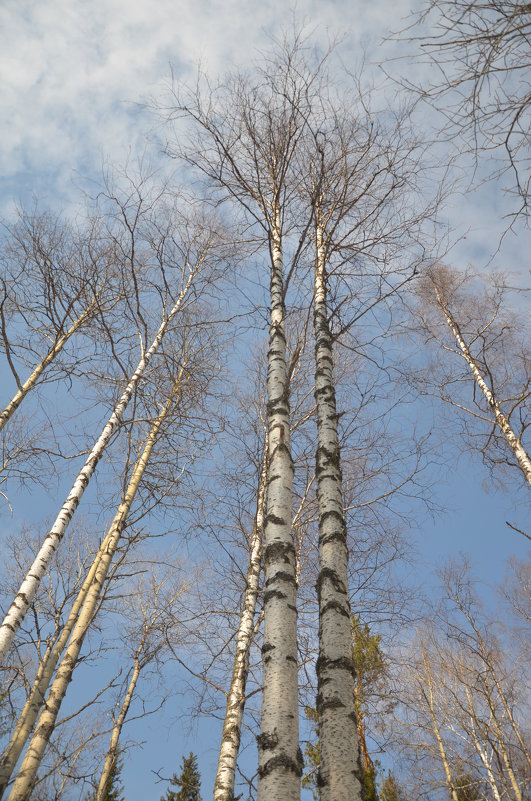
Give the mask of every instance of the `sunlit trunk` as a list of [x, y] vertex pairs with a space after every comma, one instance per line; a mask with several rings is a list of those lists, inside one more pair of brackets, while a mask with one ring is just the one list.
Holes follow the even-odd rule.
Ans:
[[60, 352], [64, 346], [77, 330], [90, 316], [97, 301], [93, 300], [86, 309], [74, 322], [69, 329], [56, 340], [45, 356], [18, 390], [8, 405], [0, 414], [0, 431], [13, 415], [26, 396], [34, 387], [45, 370], [53, 361]]
[[257, 496], [256, 514], [252, 534], [249, 545], [250, 551], [243, 604], [238, 631], [231, 684], [228, 695], [216, 778], [214, 788], [214, 801], [233, 801], [237, 758], [240, 742], [245, 699], [245, 692], [249, 666], [249, 657], [254, 633], [253, 627], [259, 583], [262, 549], [263, 529], [268, 466], [268, 437], [266, 436]]
[[267, 389], [268, 393], [269, 471], [267, 497], [267, 510], [264, 529], [264, 566], [265, 582], [264, 605], [264, 637], [262, 650], [263, 678], [261, 732], [258, 738], [259, 769], [258, 778], [258, 801], [297, 801], [300, 796], [300, 783], [303, 761], [299, 746], [296, 581], [296, 557], [291, 530], [293, 465], [290, 446], [289, 390], [286, 349], [282, 248], [280, 233], [280, 211], [276, 209], [276, 224], [271, 240], [271, 319], [268, 358]]
[[80, 472], [50, 531], [47, 535], [30, 569], [8, 611], [0, 627], [0, 662], [5, 656], [26, 613], [32, 603], [44, 573], [60, 543], [106, 447], [117, 428], [134, 391], [152, 357], [158, 349], [165, 332], [180, 308], [192, 284], [195, 271], [190, 271], [187, 281], [170, 313], [163, 321], [150, 347], [143, 355], [133, 375]]
[[320, 749], [319, 784], [321, 801], [359, 801], [361, 797], [359, 744], [354, 703], [355, 685], [351, 630], [351, 616], [348, 592], [348, 557], [342, 491], [342, 485], [333, 366], [332, 341], [328, 320], [325, 279], [325, 254], [322, 229], [317, 221], [314, 295], [315, 371], [315, 394], [317, 413], [318, 441], [316, 460], [317, 491], [319, 514], [319, 546], [320, 568], [317, 584], [319, 604], [319, 657], [317, 663], [318, 692], [317, 705]]
[[446, 321], [460, 349], [464, 359], [471, 371], [477, 384], [487, 401], [494, 415], [495, 420], [507, 443], [512, 450], [527, 482], [531, 487], [531, 459], [519, 439], [514, 432], [509, 421], [502, 411], [499, 405], [484, 379], [477, 364], [463, 338], [458, 325], [451, 314], [438, 288], [434, 286], [435, 292], [439, 304], [445, 316]]
[[36, 728], [9, 796], [9, 801], [28, 801], [34, 781], [48, 743], [53, 732], [58, 714], [77, 663], [83, 642], [97, 609], [104, 583], [113, 557], [115, 553], [133, 501], [143, 475], [160, 428], [175, 401], [173, 392], [151, 429], [146, 444], [134, 467], [123, 502], [120, 505], [108, 532], [106, 547], [100, 557], [93, 581], [90, 586], [76, 622], [67, 648], [58, 668]]

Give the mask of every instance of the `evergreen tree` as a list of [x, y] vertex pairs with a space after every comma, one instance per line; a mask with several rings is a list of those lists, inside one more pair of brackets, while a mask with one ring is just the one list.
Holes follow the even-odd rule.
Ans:
[[[123, 760], [119, 753], [113, 763], [111, 771], [101, 801], [124, 801], [124, 790], [121, 777], [123, 766]], [[85, 801], [95, 801], [97, 794], [98, 782], [95, 782], [94, 789]]]
[[379, 793], [380, 801], [405, 801], [405, 796], [399, 787], [391, 771], [388, 771], [387, 775], [382, 782]]
[[[200, 775], [196, 756], [191, 752], [188, 758], [182, 757], [181, 771], [180, 775], [174, 774], [170, 782], [170, 786], [166, 792], [165, 796], [161, 796], [161, 801], [202, 801], [200, 791]], [[179, 789], [172, 789], [174, 787]]]

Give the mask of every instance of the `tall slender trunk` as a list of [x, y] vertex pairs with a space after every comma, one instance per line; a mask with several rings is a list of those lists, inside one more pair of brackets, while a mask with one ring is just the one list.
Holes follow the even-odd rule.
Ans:
[[144, 645], [148, 630], [145, 629], [141, 642], [133, 658], [133, 672], [123, 701], [118, 715], [114, 722], [109, 748], [106, 754], [96, 794], [94, 801], [104, 801], [106, 789], [115, 763], [118, 756], [118, 746], [121, 733], [134, 693], [140, 672], [141, 668], [140, 661], [141, 653]]
[[227, 700], [226, 713], [223, 726], [217, 773], [214, 788], [214, 801], [233, 801], [234, 795], [236, 765], [241, 736], [241, 729], [244, 709], [246, 684], [248, 675], [250, 650], [254, 633], [253, 626], [258, 592], [261, 561], [264, 516], [268, 469], [268, 436], [266, 435], [257, 495], [256, 515], [249, 546], [250, 550], [244, 597], [237, 638], [231, 682]]
[[110, 532], [104, 539], [75, 600], [66, 622], [57, 640], [45, 654], [40, 665], [29, 695], [22, 710], [8, 745], [2, 756], [0, 763], [0, 800], [3, 794], [44, 703], [45, 696], [56, 667], [66, 645], [89, 589], [94, 579], [99, 562], [109, 543]]
[[510, 448], [511, 448], [527, 482], [531, 487], [531, 458], [514, 432], [509, 421], [502, 411], [492, 392], [485, 381], [471, 353], [462, 336], [459, 328], [438, 288], [434, 284], [434, 290], [439, 304], [444, 314], [447, 323], [462, 353], [463, 357], [471, 371], [477, 384], [487, 401], [494, 415], [495, 421]]
[[196, 269], [190, 271], [187, 281], [171, 311], [163, 321], [149, 349], [143, 354], [133, 375], [80, 472], [51, 529], [47, 535], [26, 577], [23, 581], [0, 627], [0, 663], [6, 654], [23, 619], [33, 600], [46, 569], [59, 545], [78, 506], [85, 490], [107, 445], [118, 426], [135, 388], [142, 377], [151, 358], [157, 350], [170, 323], [179, 310], [191, 286]]
[[87, 308], [73, 323], [68, 330], [57, 339], [42, 360], [34, 369], [31, 374], [22, 385], [7, 406], [0, 414], [0, 431], [13, 415], [26, 396], [34, 387], [42, 374], [45, 370], [53, 361], [68, 341], [83, 323], [88, 319], [94, 308], [97, 300], [93, 299]]
[[348, 558], [342, 490], [342, 480], [333, 369], [332, 342], [328, 321], [325, 279], [325, 251], [322, 232], [317, 211], [314, 299], [315, 361], [315, 395], [317, 411], [318, 445], [316, 456], [317, 491], [319, 515], [319, 546], [320, 570], [317, 582], [319, 605], [319, 657], [317, 663], [318, 693], [317, 702], [320, 748], [319, 784], [321, 801], [359, 801], [361, 797], [359, 746], [354, 700], [355, 686], [351, 631], [351, 613], [348, 592]]
[[428, 704], [432, 726], [437, 744], [446, 779], [447, 785], [452, 801], [459, 801], [449, 762], [437, 721], [435, 710], [435, 704], [431, 671], [421, 644], [421, 656], [423, 664], [426, 683], [421, 689], [422, 694]]
[[152, 426], [142, 453], [135, 465], [123, 500], [119, 507], [108, 532], [107, 545], [99, 560], [93, 581], [88, 591], [64, 655], [59, 666], [37, 726], [9, 796], [9, 801], [28, 801], [36, 775], [46, 748], [54, 729], [57, 717], [78, 660], [83, 642], [94, 616], [111, 562], [116, 550], [132, 504], [147, 464], [159, 430], [174, 402], [173, 391], [164, 408]]
[[477, 753], [487, 773], [488, 781], [492, 791], [495, 801], [501, 801], [501, 797], [496, 784], [490, 761], [488, 760], [486, 751], [481, 745], [478, 734], [476, 730], [476, 713], [475, 709], [469, 688], [465, 684], [465, 691], [469, 708], [472, 739]]
[[264, 566], [265, 582], [264, 605], [263, 678], [261, 732], [258, 738], [259, 769], [258, 774], [258, 801], [297, 801], [300, 797], [300, 783], [303, 761], [299, 746], [296, 581], [296, 555], [291, 531], [293, 464], [290, 445], [289, 387], [286, 353], [282, 244], [280, 232], [280, 212], [277, 207], [274, 228], [271, 235], [271, 317], [268, 359], [267, 388], [268, 393], [269, 471], [267, 495], [267, 510], [264, 529]]

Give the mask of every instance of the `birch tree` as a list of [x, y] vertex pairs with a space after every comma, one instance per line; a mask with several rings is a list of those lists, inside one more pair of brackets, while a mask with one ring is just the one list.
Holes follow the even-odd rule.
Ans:
[[180, 380], [182, 376], [177, 380], [169, 397], [152, 426], [142, 451], [133, 468], [125, 496], [117, 511], [101, 549], [92, 584], [89, 588], [72, 631], [71, 636], [52, 683], [45, 708], [41, 714], [36, 729], [14, 783], [9, 798], [13, 801], [29, 797], [38, 769], [53, 730], [63, 700], [79, 657], [82, 645], [95, 613], [106, 577], [120, 540], [130, 510], [160, 429], [182, 390]]
[[[77, 228], [46, 213], [29, 213], [21, 209], [17, 223], [5, 230], [2, 245], [0, 308], [0, 345], [17, 388], [15, 395], [0, 414], [0, 430], [6, 425], [27, 395], [39, 382], [57, 379], [79, 368], [82, 350], [78, 349], [74, 359], [70, 356], [58, 366], [59, 358], [70, 339], [79, 331], [88, 334], [95, 318], [119, 301], [116, 255], [108, 245], [98, 219], [89, 219]], [[26, 379], [19, 376], [20, 363], [31, 368]]]
[[175, 645], [178, 641], [178, 617], [176, 606], [185, 589], [184, 584], [179, 585], [167, 575], [160, 575], [162, 571], [152, 566], [148, 581], [139, 581], [130, 598], [128, 614], [134, 618], [128, 623], [126, 631], [127, 651], [132, 650], [132, 664], [128, 672], [121, 701], [117, 705], [117, 712], [112, 711], [112, 729], [110, 741], [103, 763], [94, 801], [105, 801], [107, 788], [112, 776], [113, 769], [121, 753], [120, 738], [136, 692], [138, 683], [150, 668], [156, 668], [156, 664], [168, 654], [166, 644], [169, 639]]
[[[442, 364], [442, 370], [432, 370], [425, 380], [425, 386], [433, 386], [438, 378], [440, 397], [466, 415], [463, 420], [470, 420], [470, 428], [465, 429], [471, 442], [483, 436], [481, 452], [485, 461], [493, 467], [507, 465], [520, 470], [526, 484], [531, 485], [531, 461], [526, 441], [528, 425], [530, 355], [526, 342], [520, 333], [520, 325], [516, 316], [511, 316], [506, 299], [507, 290], [503, 277], [494, 276], [490, 286], [438, 263], [426, 271], [418, 289], [419, 304], [416, 310], [429, 341], [438, 342], [447, 356]], [[460, 361], [467, 365], [464, 373], [451, 368]], [[460, 385], [470, 387], [464, 397]]]
[[[169, 286], [165, 277], [167, 291], [160, 324], [150, 345], [141, 348], [141, 357], [120, 396], [109, 418], [78, 475], [51, 529], [45, 538], [30, 570], [25, 578], [0, 627], [0, 657], [6, 653], [26, 612], [30, 606], [45, 569], [63, 536], [104, 451], [117, 429], [127, 406], [137, 386], [142, 379], [153, 356], [159, 348], [165, 334], [176, 316], [190, 300], [193, 286], [197, 292], [198, 277], [205, 269], [210, 254], [217, 240], [216, 232], [212, 228], [195, 226], [189, 223], [189, 228], [182, 230], [182, 239], [176, 248], [181, 262], [167, 265], [173, 274], [173, 286]], [[174, 228], [173, 241], [177, 243], [181, 235]], [[182, 214], [179, 222], [185, 222]]]
[[298, 743], [297, 655], [295, 554], [291, 532], [293, 466], [290, 445], [289, 392], [286, 356], [285, 301], [287, 285], [299, 259], [304, 241], [304, 227], [299, 243], [295, 242], [291, 264], [285, 277], [285, 250], [293, 224], [291, 205], [296, 198], [291, 178], [295, 151], [304, 128], [305, 117], [318, 90], [320, 63], [310, 66], [305, 60], [301, 42], [296, 40], [294, 44], [283, 44], [257, 67], [251, 78], [235, 74], [213, 91], [197, 89], [175, 93], [168, 119], [186, 118], [191, 130], [187, 146], [180, 147], [173, 142], [168, 145], [169, 153], [183, 157], [203, 174], [210, 185], [218, 188], [220, 197], [229, 198], [269, 246], [268, 272], [270, 281], [268, 376], [267, 381], [268, 402], [269, 472], [264, 538], [265, 575], [262, 722], [259, 740], [259, 798], [295, 799], [299, 797], [302, 757]]

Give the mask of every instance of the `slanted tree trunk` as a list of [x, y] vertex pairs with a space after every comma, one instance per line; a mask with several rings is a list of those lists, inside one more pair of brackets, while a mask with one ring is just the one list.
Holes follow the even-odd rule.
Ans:
[[44, 703], [45, 696], [60, 658], [66, 645], [84, 602], [88, 591], [94, 580], [99, 562], [109, 543], [110, 531], [103, 540], [69, 614], [66, 622], [56, 642], [46, 651], [29, 694], [7, 747], [2, 756], [0, 763], [0, 800], [3, 794]]
[[78, 506], [85, 490], [109, 441], [119, 425], [129, 401], [151, 358], [158, 349], [165, 333], [172, 320], [179, 311], [191, 287], [197, 267], [190, 270], [187, 280], [172, 309], [162, 323], [149, 349], [143, 354], [133, 375], [80, 472], [51, 529], [47, 535], [30, 569], [8, 611], [0, 627], [0, 662], [7, 652], [26, 613], [32, 603], [41, 580], [50, 561], [59, 545]]
[[319, 783], [322, 801], [359, 801], [361, 797], [359, 743], [354, 703], [355, 685], [351, 630], [351, 613], [348, 592], [348, 559], [342, 489], [342, 481], [333, 367], [332, 342], [328, 320], [325, 279], [325, 254], [322, 229], [317, 208], [314, 298], [315, 360], [315, 395], [317, 411], [318, 445], [316, 456], [317, 491], [319, 514], [319, 546], [320, 570], [317, 582], [319, 605], [319, 657], [317, 663], [318, 692], [317, 703], [320, 748]]
[[145, 641], [147, 630], [145, 630], [144, 636], [133, 658], [133, 672], [123, 701], [118, 716], [114, 721], [109, 748], [106, 754], [96, 794], [94, 801], [104, 801], [106, 788], [118, 755], [118, 746], [121, 733], [135, 690], [141, 668], [140, 662], [141, 654]]
[[501, 797], [495, 780], [490, 761], [487, 756], [487, 752], [480, 742], [476, 726], [477, 717], [471, 694], [469, 688], [465, 684], [465, 690], [470, 716], [470, 730], [474, 746], [487, 774], [489, 784], [491, 788], [495, 801], [501, 801]]
[[58, 714], [77, 663], [83, 642], [95, 614], [112, 559], [115, 553], [131, 507], [161, 426], [175, 402], [177, 384], [160, 414], [152, 426], [142, 453], [135, 465], [124, 498], [117, 511], [106, 538], [107, 545], [100, 557], [93, 581], [89, 589], [65, 652], [58, 669], [36, 729], [12, 788], [8, 801], [28, 801], [43, 756], [54, 729]]
[[254, 633], [253, 626], [259, 585], [265, 504], [268, 469], [268, 438], [266, 434], [258, 488], [255, 520], [249, 546], [249, 559], [243, 604], [237, 636], [232, 677], [228, 695], [214, 790], [214, 801], [233, 801], [234, 797], [236, 766], [241, 736], [241, 729], [244, 709], [246, 685], [249, 667], [249, 656]]
[[46, 369], [53, 361], [68, 341], [84, 322], [89, 318], [93, 311], [96, 304], [96, 299], [94, 299], [72, 324], [69, 329], [56, 339], [46, 355], [42, 360], [34, 369], [31, 374], [19, 388], [17, 392], [7, 406], [0, 414], [0, 430], [6, 425], [26, 396], [36, 385], [40, 377]]
[[293, 465], [290, 446], [289, 387], [286, 353], [282, 244], [280, 232], [280, 211], [277, 206], [274, 210], [274, 225], [271, 238], [271, 311], [267, 382], [268, 399], [267, 410], [269, 441], [269, 472], [267, 492], [267, 511], [264, 530], [264, 571], [265, 577], [263, 663], [263, 692], [261, 730], [258, 740], [259, 769], [258, 778], [258, 801], [296, 801], [300, 796], [300, 783], [303, 761], [299, 746], [296, 581], [296, 557], [291, 530]]
[[434, 691], [431, 670], [424, 650], [421, 650], [421, 655], [424, 671], [425, 684], [420, 688], [421, 694], [428, 706], [433, 730], [444, 771], [447, 785], [452, 801], [459, 801], [448, 758], [437, 720], [435, 706]]
[[493, 414], [495, 422], [513, 453], [529, 485], [531, 486], [531, 458], [516, 435], [508, 419], [501, 409], [493, 393], [489, 388], [478, 366], [462, 336], [459, 326], [449, 309], [444, 297], [437, 284], [433, 282], [434, 291], [439, 305], [444, 315], [446, 322], [452, 333], [459, 347], [465, 361], [473, 374], [474, 380], [486, 399]]

